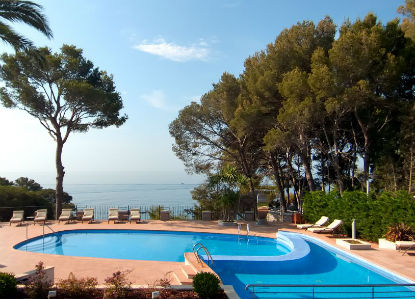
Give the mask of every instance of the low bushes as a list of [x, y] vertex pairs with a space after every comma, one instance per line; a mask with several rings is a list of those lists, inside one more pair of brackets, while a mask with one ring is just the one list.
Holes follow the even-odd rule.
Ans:
[[215, 297], [218, 293], [220, 289], [219, 285], [220, 281], [217, 276], [211, 273], [206, 272], [202, 272], [197, 274], [196, 274], [194, 278], [193, 279], [193, 286], [194, 290], [198, 295], [201, 298], [211, 298]]
[[356, 219], [356, 229], [359, 237], [363, 239], [375, 241], [384, 236], [390, 226], [399, 223], [404, 223], [415, 229], [415, 201], [409, 193], [403, 191], [393, 192], [383, 192], [378, 194], [372, 193], [367, 196], [366, 193], [359, 191], [345, 191], [341, 197], [337, 192], [326, 193], [321, 191], [307, 193], [304, 198], [303, 211], [305, 219], [309, 222], [315, 222], [323, 215], [328, 216], [330, 220], [339, 219], [343, 220], [344, 224], [344, 230], [351, 236], [351, 227], [352, 219]]
[[46, 299], [49, 291], [53, 283], [48, 280], [46, 274], [43, 262], [39, 262], [35, 267], [35, 275], [31, 277], [26, 285], [26, 292], [29, 296], [30, 298], [35, 299]]
[[396, 224], [389, 227], [387, 232], [386, 232], [385, 236], [387, 240], [392, 242], [401, 241], [412, 241], [414, 238], [414, 231], [411, 227], [404, 224], [405, 223], [399, 223], [401, 224]]
[[57, 284], [57, 287], [61, 296], [65, 298], [93, 298], [97, 292], [96, 288], [98, 284], [97, 279], [89, 277], [83, 278], [76, 278], [71, 271], [67, 279], [60, 280]]
[[105, 283], [107, 287], [104, 293], [105, 293], [105, 298], [125, 298], [131, 286], [131, 282], [128, 281], [127, 276], [127, 274], [131, 271], [118, 271], [114, 273], [113, 272], [112, 276], [108, 277], [105, 279]]
[[13, 295], [17, 292], [17, 282], [13, 274], [5, 273], [0, 272], [0, 298], [6, 298]]

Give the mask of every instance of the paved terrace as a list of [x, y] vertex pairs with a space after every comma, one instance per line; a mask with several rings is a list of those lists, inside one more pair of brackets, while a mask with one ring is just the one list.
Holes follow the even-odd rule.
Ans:
[[[42, 235], [43, 229], [42, 225], [33, 225], [11, 226], [7, 223], [0, 223], [0, 271], [18, 274], [34, 269], [35, 264], [42, 260], [46, 266], [55, 266], [55, 279], [67, 278], [69, 273], [73, 272], [77, 277], [97, 277], [101, 284], [107, 276], [118, 270], [130, 270], [129, 278], [134, 284], [149, 285], [162, 278], [170, 271], [178, 271], [183, 263], [177, 262], [167, 262], [113, 259], [65, 256], [26, 252], [13, 249], [14, 245], [26, 239], [26, 228], [28, 232], [28, 237], [31, 238]], [[121, 223], [116, 224], [104, 222], [89, 224], [84, 223], [68, 224], [49, 222], [50, 227], [56, 231], [76, 229], [126, 229], [149, 230], [191, 231], [204, 232], [237, 234], [237, 227], [227, 227], [219, 226], [216, 221], [169, 221], [165, 222], [153, 220], [137, 224]], [[415, 257], [413, 253], [402, 256], [398, 251], [382, 250], [378, 249], [376, 244], [372, 244], [373, 250], [353, 251], [352, 253], [382, 267], [415, 281]], [[342, 249], [335, 244], [335, 239], [331, 236], [316, 234], [302, 230], [297, 230], [294, 225], [286, 224], [258, 226], [253, 223], [250, 226], [252, 235], [274, 238], [276, 232], [280, 229], [298, 232], [316, 237], [327, 243]], [[45, 233], [50, 233], [49, 229], [45, 226]]]

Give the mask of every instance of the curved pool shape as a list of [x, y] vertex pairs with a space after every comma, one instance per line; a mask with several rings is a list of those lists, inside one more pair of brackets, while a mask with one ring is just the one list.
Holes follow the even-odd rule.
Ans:
[[27, 240], [14, 246], [15, 249], [32, 252], [73, 256], [108, 258], [120, 259], [143, 260], [184, 262], [184, 252], [191, 252], [194, 244], [200, 242], [207, 247], [212, 256], [218, 255], [223, 256], [281, 256], [291, 251], [286, 244], [269, 238], [250, 236], [248, 243], [246, 237], [238, 237], [238, 235], [206, 233], [188, 232], [158, 231], [128, 230], [73, 230], [59, 232]]
[[[181, 262], [184, 261], [184, 252], [191, 252], [194, 244], [200, 242], [208, 248], [213, 257], [214, 262], [212, 268], [220, 277], [224, 284], [231, 285], [242, 299], [297, 298], [311, 298], [311, 290], [303, 290], [309, 293], [291, 294], [282, 293], [278, 294], [274, 292], [300, 291], [298, 288], [269, 289], [262, 288], [263, 293], [252, 293], [244, 289], [247, 284], [368, 284], [381, 284], [414, 283], [406, 279], [397, 276], [385, 270], [368, 263], [361, 259], [311, 237], [289, 232], [278, 232], [278, 238], [274, 239], [252, 236], [241, 236], [225, 234], [161, 231], [112, 230], [75, 230], [64, 231], [35, 238], [15, 245], [15, 249], [34, 252], [74, 256]], [[402, 287], [394, 287], [381, 290], [384, 298], [394, 298], [398, 293], [388, 293], [392, 291], [409, 291]], [[340, 289], [322, 289], [327, 293], [319, 294], [325, 298], [338, 298]], [[261, 288], [255, 288], [256, 292], [261, 292]], [[363, 297], [369, 298], [367, 293]]]
[[[215, 260], [212, 266], [213, 270], [218, 274], [225, 285], [232, 285], [240, 297], [245, 299], [260, 298], [312, 298], [312, 288], [285, 287], [279, 288], [255, 287], [255, 297], [252, 292], [246, 290], [245, 286], [249, 284], [304, 284], [308, 285], [335, 284], [405, 284], [413, 282], [397, 276], [393, 274], [313, 238], [301, 234], [286, 232], [279, 232], [277, 237], [291, 246], [295, 247], [293, 251], [285, 255], [276, 257], [266, 261], [257, 258], [242, 260]], [[328, 288], [315, 290], [323, 292], [314, 298], [371, 298], [371, 288], [365, 287], [354, 290], [369, 292], [365, 294], [338, 294], [344, 292], [351, 292], [346, 288]], [[401, 296], [408, 296], [409, 289], [405, 287], [393, 287], [381, 288], [377, 287], [377, 291], [384, 292], [383, 294], [377, 294], [375, 298], [397, 298]], [[412, 292], [409, 298], [414, 298], [414, 288], [412, 287]], [[288, 294], [283, 292], [302, 292], [304, 293]]]

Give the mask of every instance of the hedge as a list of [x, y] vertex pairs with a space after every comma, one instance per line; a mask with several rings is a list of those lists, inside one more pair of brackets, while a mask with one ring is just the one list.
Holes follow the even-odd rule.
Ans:
[[11, 217], [14, 210], [22, 209], [25, 213], [25, 217], [33, 215], [34, 211], [41, 208], [45, 208], [48, 209], [48, 217], [51, 217], [53, 214], [52, 207], [52, 203], [48, 200], [43, 197], [38, 191], [29, 191], [25, 188], [14, 186], [0, 186], [0, 221], [8, 221]]
[[312, 223], [318, 220], [323, 215], [328, 216], [331, 221], [335, 219], [340, 219], [344, 221], [343, 230], [351, 237], [351, 227], [352, 219], [356, 219], [356, 226], [357, 236], [362, 239], [374, 241], [383, 237], [390, 225], [398, 223], [404, 223], [415, 229], [415, 201], [412, 195], [404, 191], [393, 192], [371, 193], [367, 197], [366, 193], [359, 191], [345, 191], [342, 196], [336, 192], [326, 193], [322, 191], [305, 193], [303, 208], [304, 217], [308, 222]]

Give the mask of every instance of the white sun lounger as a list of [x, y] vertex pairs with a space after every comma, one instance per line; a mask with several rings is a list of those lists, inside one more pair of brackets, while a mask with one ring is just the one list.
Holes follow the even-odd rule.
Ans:
[[113, 220], [114, 222], [114, 223], [119, 220], [119, 213], [118, 208], [110, 208], [108, 212], [108, 224], [109, 222], [109, 221]]
[[395, 243], [398, 250], [399, 248], [399, 252], [403, 251], [403, 254], [401, 255], [405, 255], [408, 251], [408, 250], [415, 249], [415, 241], [396, 241]]
[[84, 213], [82, 217], [82, 224], [84, 220], [87, 221], [89, 222], [87, 223], [91, 223], [93, 221], [94, 217], [94, 209], [90, 208], [86, 208], [85, 210], [84, 208]]
[[47, 216], [47, 209], [40, 209], [36, 211], [34, 219], [34, 225], [37, 222], [43, 222], [43, 224], [45, 224]]
[[10, 220], [10, 224], [8, 225], [11, 225], [13, 223], [20, 223], [20, 225], [23, 221], [24, 217], [24, 211], [22, 210], [16, 210], [18, 211], [13, 211], [13, 214], [11, 219]]
[[299, 224], [298, 223], [297, 228], [301, 229], [305, 229], [313, 227], [321, 227], [326, 224], [329, 220], [330, 219], [326, 216], [322, 216], [315, 224]]
[[334, 233], [343, 223], [343, 221], [341, 220], [335, 219], [329, 226], [325, 227], [313, 227], [306, 229], [314, 233]]
[[72, 215], [72, 209], [62, 209], [61, 215], [60, 216], [58, 220], [58, 223], [60, 223], [60, 221], [66, 221], [67, 224], [71, 219]]
[[141, 221], [141, 214], [139, 209], [131, 209], [130, 212], [130, 224], [132, 220], [137, 222]]

